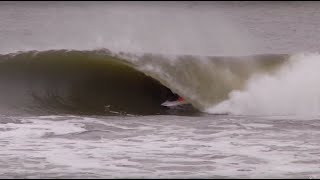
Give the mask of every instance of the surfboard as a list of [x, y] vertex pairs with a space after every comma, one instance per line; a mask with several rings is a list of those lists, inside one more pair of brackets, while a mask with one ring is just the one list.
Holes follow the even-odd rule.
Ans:
[[166, 101], [160, 105], [168, 107], [170, 107], [182, 105], [186, 104], [190, 104], [188, 102], [184, 101]]

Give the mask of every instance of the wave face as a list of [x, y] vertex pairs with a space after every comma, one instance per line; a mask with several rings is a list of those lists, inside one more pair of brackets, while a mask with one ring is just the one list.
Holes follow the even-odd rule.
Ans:
[[161, 113], [159, 106], [167, 97], [170, 92], [170, 90], [151, 78], [136, 70], [126, 61], [110, 56], [106, 52], [96, 51], [76, 51], [54, 50], [40, 52], [32, 51], [6, 55], [1, 56], [0, 72], [1, 92], [0, 94], [2, 111], [32, 113], [64, 113], [97, 114], [119, 114], [123, 113], [146, 114]]
[[[286, 55], [265, 55], [246, 57], [204, 57], [188, 55], [131, 54], [127, 53], [113, 53], [105, 49], [87, 51], [73, 50], [56, 50], [20, 52], [0, 55], [0, 105], [2, 114], [19, 114], [23, 113], [34, 114], [52, 114], [56, 113], [106, 115], [143, 115], [180, 113], [189, 114], [196, 114], [226, 100], [230, 92], [243, 89], [249, 78], [254, 74], [273, 73], [284, 62]], [[161, 103], [175, 96], [175, 93], [184, 97], [193, 105], [177, 110], [161, 107]]]

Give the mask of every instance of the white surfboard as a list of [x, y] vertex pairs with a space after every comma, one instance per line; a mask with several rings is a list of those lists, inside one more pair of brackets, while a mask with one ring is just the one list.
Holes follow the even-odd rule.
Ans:
[[169, 107], [176, 106], [177, 106], [185, 104], [190, 104], [185, 101], [167, 101], [165, 102], [160, 105]]

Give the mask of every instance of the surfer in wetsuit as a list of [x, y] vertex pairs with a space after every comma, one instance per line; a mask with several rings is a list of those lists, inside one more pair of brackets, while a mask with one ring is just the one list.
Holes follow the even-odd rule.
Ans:
[[176, 100], [180, 102], [182, 102], [186, 100], [184, 98], [179, 96], [180, 97]]
[[171, 92], [167, 94], [166, 93], [166, 98], [164, 99], [168, 99], [163, 103], [160, 105], [167, 106], [172, 106], [181, 105], [186, 103], [184, 98], [173, 92], [169, 89], [166, 90], [170, 90], [165, 92]]
[[168, 99], [167, 97], [167, 101], [166, 101], [160, 105], [163, 105], [161, 106], [172, 107], [177, 106], [185, 104], [187, 104], [184, 98], [172, 92], [172, 95], [171, 93]]
[[168, 101], [172, 101], [170, 102], [176, 101], [181, 102], [185, 101], [185, 99], [177, 94], [173, 93], [173, 97], [172, 95], [169, 99], [168, 97]]

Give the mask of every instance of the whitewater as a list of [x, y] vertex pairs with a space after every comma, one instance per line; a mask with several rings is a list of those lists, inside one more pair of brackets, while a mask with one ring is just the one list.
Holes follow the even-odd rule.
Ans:
[[[109, 2], [0, 2], [0, 178], [316, 178], [320, 176], [319, 156], [320, 104], [319, 68], [320, 64], [318, 30], [319, 2]], [[160, 104], [176, 95], [184, 97], [191, 105], [175, 108], [163, 108]]]

